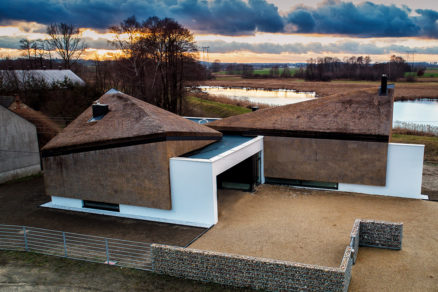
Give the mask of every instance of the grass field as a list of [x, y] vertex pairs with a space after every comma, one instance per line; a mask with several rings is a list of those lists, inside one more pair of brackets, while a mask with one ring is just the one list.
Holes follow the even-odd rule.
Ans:
[[[253, 74], [264, 75], [269, 75], [270, 73], [271, 68], [265, 68], [261, 69], [257, 69], [253, 70]], [[225, 71], [221, 71], [214, 73], [214, 75], [227, 75], [227, 72]], [[296, 68], [290, 68], [290, 71], [292, 75], [299, 70]], [[279, 68], [279, 72], [281, 75], [284, 70], [283, 68]]]
[[391, 138], [391, 142], [397, 143], [418, 144], [425, 144], [425, 151], [424, 160], [425, 162], [438, 163], [438, 137], [427, 136], [423, 136], [407, 135], [394, 133]]
[[216, 284], [204, 283], [155, 274], [151, 272], [87, 262], [73, 260], [31, 253], [6, 251], [0, 251], [0, 270], [1, 272], [0, 291], [152, 291], [233, 291], [254, 291], [249, 289], [240, 289]]
[[438, 78], [438, 69], [427, 69], [425, 72], [424, 76], [422, 77], [437, 78]]
[[189, 109], [188, 115], [198, 116], [215, 117], [219, 117], [221, 118], [246, 113], [251, 111], [251, 109], [235, 105], [222, 103], [215, 101], [208, 100], [193, 96], [188, 96], [186, 99], [187, 104], [186, 105]]
[[438, 78], [438, 69], [434, 69], [430, 68], [426, 70], [423, 76], [417, 76], [417, 73], [415, 72], [407, 72], [405, 73], [405, 77], [412, 76], [419, 78]]

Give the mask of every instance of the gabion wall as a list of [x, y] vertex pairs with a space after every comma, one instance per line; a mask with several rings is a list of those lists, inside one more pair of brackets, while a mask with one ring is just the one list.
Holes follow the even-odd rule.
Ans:
[[382, 248], [393, 249], [401, 250], [402, 243], [403, 223], [393, 223], [381, 221], [361, 220], [360, 223], [360, 230], [359, 234], [360, 240], [359, 242], [360, 246], [365, 246]]
[[339, 268], [328, 267], [291, 262], [214, 252], [156, 244], [151, 244], [152, 258], [152, 271], [159, 273], [179, 277], [240, 287], [249, 287], [271, 291], [340, 291], [347, 292], [351, 278], [352, 266], [356, 259], [359, 246], [372, 246], [384, 248], [401, 249], [402, 223], [395, 223], [357, 219], [354, 224], [351, 236], [350, 244], [346, 249]]
[[349, 272], [346, 276], [346, 269], [351, 270], [352, 261], [350, 249], [348, 246], [341, 268], [334, 268], [283, 261], [228, 254], [184, 248], [162, 245], [152, 244], [153, 271], [173, 276], [240, 287], [251, 287], [257, 289], [264, 289], [272, 291], [347, 291], [350, 278]]

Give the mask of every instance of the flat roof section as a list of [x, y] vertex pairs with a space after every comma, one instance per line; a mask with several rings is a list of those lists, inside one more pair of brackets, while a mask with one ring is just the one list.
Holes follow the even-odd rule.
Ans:
[[220, 141], [216, 142], [205, 147], [199, 150], [194, 153], [192, 153], [185, 157], [189, 158], [206, 159], [210, 159], [220, 154], [232, 149], [249, 141], [256, 137], [247, 137], [235, 135], [224, 135]]

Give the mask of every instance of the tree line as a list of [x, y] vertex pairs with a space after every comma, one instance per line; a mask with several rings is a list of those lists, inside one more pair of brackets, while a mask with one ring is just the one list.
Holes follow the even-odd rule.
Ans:
[[[355, 56], [347, 57], [342, 60], [338, 58], [328, 56], [326, 57], [312, 58], [308, 60], [306, 66], [302, 67], [297, 70], [291, 71], [287, 64], [281, 65], [274, 65], [265, 73], [257, 73], [253, 66], [248, 64], [221, 64], [219, 60], [215, 60], [211, 67], [212, 72], [224, 71], [229, 75], [241, 75], [242, 78], [301, 78], [310, 81], [328, 81], [336, 79], [361, 80], [379, 80], [382, 74], [387, 74], [391, 81], [395, 81], [405, 76], [405, 73], [413, 71], [413, 69], [401, 56], [391, 55], [389, 62], [381, 63], [372, 63], [370, 56]], [[425, 68], [418, 68], [417, 72], [411, 76], [424, 74]]]
[[364, 80], [379, 80], [382, 74], [387, 74], [390, 81], [395, 81], [404, 76], [405, 72], [410, 71], [410, 67], [404, 59], [400, 56], [392, 55], [388, 63], [376, 63], [372, 64], [371, 58], [367, 56], [352, 57], [346, 58], [342, 61], [338, 58], [332, 57], [313, 58], [308, 60], [305, 69], [301, 69], [295, 73], [295, 77], [302, 78], [311, 81], [329, 81], [335, 79]]

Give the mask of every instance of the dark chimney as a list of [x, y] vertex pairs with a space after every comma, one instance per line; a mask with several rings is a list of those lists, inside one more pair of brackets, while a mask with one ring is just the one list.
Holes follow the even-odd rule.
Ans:
[[387, 79], [388, 79], [386, 74], [382, 74], [381, 80], [380, 95], [387, 95]]
[[251, 108], [253, 112], [258, 110], [260, 108], [257, 106], [252, 106]]
[[100, 119], [109, 112], [109, 108], [107, 104], [102, 104], [98, 103], [92, 105], [92, 114], [93, 114], [92, 118], [95, 119]]

